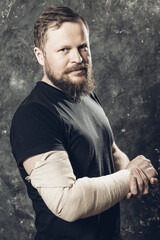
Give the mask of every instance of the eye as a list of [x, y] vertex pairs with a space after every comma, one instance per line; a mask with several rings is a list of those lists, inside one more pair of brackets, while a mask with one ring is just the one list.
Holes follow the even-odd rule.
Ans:
[[66, 53], [69, 51], [69, 48], [63, 48], [61, 49], [57, 52]]
[[88, 50], [88, 46], [85, 44], [80, 46], [79, 45], [79, 50]]

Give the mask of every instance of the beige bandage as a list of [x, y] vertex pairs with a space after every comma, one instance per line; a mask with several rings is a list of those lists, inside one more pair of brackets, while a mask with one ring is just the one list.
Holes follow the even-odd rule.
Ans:
[[105, 176], [92, 178], [85, 177], [77, 179], [74, 174], [69, 159], [67, 152], [63, 151], [52, 151], [45, 154], [41, 160], [37, 163], [30, 176], [26, 178], [31, 181], [32, 185], [36, 188], [44, 201], [50, 210], [57, 216], [67, 221], [71, 222], [81, 218], [84, 218], [98, 214], [108, 209], [124, 198], [124, 197], [129, 191], [129, 182], [131, 173], [127, 170], [122, 170], [113, 174]]

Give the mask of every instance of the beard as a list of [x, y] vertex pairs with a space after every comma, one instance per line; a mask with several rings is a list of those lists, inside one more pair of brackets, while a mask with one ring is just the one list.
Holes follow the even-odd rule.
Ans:
[[[54, 73], [48, 63], [47, 59], [45, 59], [45, 73], [47, 77], [55, 87], [56, 87], [65, 93], [69, 98], [78, 99], [79, 97], [83, 95], [87, 95], [93, 91], [94, 87], [94, 80], [92, 76], [92, 64], [90, 63], [85, 64], [87, 63], [76, 64], [72, 67], [68, 68], [60, 75]], [[82, 71], [76, 73], [76, 78], [80, 78], [78, 79], [71, 79], [74, 77], [70, 76], [69, 76], [73, 71], [77, 71], [80, 70]]]

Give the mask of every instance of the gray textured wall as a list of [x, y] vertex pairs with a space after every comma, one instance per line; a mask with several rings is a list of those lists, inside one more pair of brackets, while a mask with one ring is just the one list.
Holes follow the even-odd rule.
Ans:
[[[88, 21], [90, 28], [91, 36], [90, 40], [93, 60], [94, 74], [97, 84], [96, 92], [99, 97], [110, 120], [115, 136], [116, 141], [122, 150], [126, 152], [131, 159], [141, 153], [150, 158], [155, 167], [159, 167], [158, 160], [160, 156], [160, 49], [160, 0], [153, 0], [81, 0], [48, 1], [42, 0], [0, 0], [0, 7], [0, 112], [1, 116], [0, 127], [0, 240], [33, 239], [34, 233], [34, 215], [30, 201], [27, 197], [26, 191], [23, 183], [21, 179], [11, 152], [9, 142], [9, 131], [11, 119], [18, 105], [33, 87], [36, 81], [40, 80], [42, 76], [42, 72], [33, 54], [33, 40], [32, 31], [34, 22], [43, 9], [51, 5], [63, 5], [71, 7], [81, 13]], [[123, 240], [156, 240], [160, 239], [160, 199], [159, 185], [151, 188], [149, 195], [144, 197], [140, 200], [122, 201], [121, 207], [122, 217], [122, 225], [121, 227]]]

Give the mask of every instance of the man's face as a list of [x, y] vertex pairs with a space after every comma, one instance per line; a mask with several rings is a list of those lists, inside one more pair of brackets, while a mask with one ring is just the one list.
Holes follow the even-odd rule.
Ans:
[[71, 22], [64, 22], [59, 29], [49, 28], [47, 32], [47, 40], [44, 49], [44, 70], [45, 76], [54, 86], [59, 88], [71, 97], [78, 98], [82, 93], [86, 94], [90, 92], [93, 88], [92, 70], [92, 66], [90, 50], [89, 43], [89, 36], [88, 31], [86, 27], [81, 20], [73, 23]]

